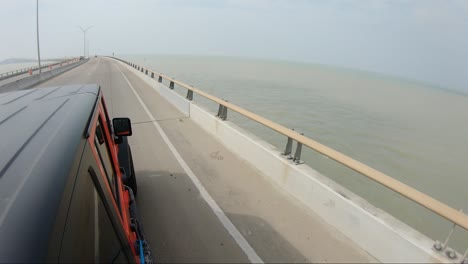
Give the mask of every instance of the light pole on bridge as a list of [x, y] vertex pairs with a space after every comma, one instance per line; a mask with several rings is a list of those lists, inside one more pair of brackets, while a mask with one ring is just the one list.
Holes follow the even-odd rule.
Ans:
[[84, 57], [86, 57], [86, 32], [93, 27], [95, 26], [91, 26], [89, 27], [85, 29], [84, 29], [81, 27], [79, 27], [82, 31], [84, 35]]
[[38, 61], [39, 73], [43, 72], [41, 70], [40, 50], [39, 41], [39, 16], [38, 9], [39, 3], [38, 1], [40, 0], [37, 0], [36, 3], [36, 16], [37, 34], [37, 49]]

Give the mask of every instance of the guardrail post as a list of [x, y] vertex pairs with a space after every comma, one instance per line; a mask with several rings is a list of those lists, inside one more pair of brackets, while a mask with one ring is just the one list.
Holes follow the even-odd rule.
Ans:
[[462, 258], [462, 262], [460, 263], [464, 264], [468, 264], [468, 257], [467, 259], [468, 255], [468, 248], [465, 252], [465, 253]]
[[148, 71], [147, 68], [145, 74], [148, 75]]
[[142, 72], [144, 72], [144, 68], [142, 66], [141, 71]]
[[218, 112], [216, 116], [218, 117], [222, 117], [221, 116], [224, 106], [220, 104], [218, 110]]
[[288, 137], [286, 147], [284, 151], [284, 152], [280, 153], [284, 156], [287, 156], [288, 159], [292, 159], [292, 156], [290, 155], [292, 152], [292, 145], [293, 141], [292, 138]]
[[227, 107], [225, 106], [223, 106], [220, 117], [222, 120], [226, 120], [227, 118]]
[[[298, 142], [297, 143], [296, 150], [294, 155], [293, 162], [297, 164], [296, 165], [302, 164], [305, 162], [301, 160], [302, 143]], [[303, 135], [303, 133], [300, 134]]]
[[158, 78], [158, 82], [161, 83], [162, 83], [162, 76], [159, 76]]
[[[434, 249], [441, 252], [444, 251], [446, 256], [451, 259], [456, 259], [457, 257], [456, 251], [450, 248], [448, 248], [448, 243], [450, 239], [453, 232], [457, 225], [456, 223], [453, 223], [452, 227], [444, 243], [439, 242], [441, 241], [436, 241], [433, 247], [434, 247]], [[468, 252], [468, 248], [464, 255], [461, 263], [464, 263], [466, 256], [467, 258]], [[462, 212], [462, 208], [458, 211]]]
[[193, 91], [189, 89], [188, 88], [187, 93], [186, 99], [190, 100], [189, 101], [193, 100]]
[[[227, 107], [221, 104], [220, 103], [218, 110], [218, 112], [216, 116], [223, 120], [226, 120], [227, 118]], [[222, 99], [226, 102], [227, 102], [229, 101]]]
[[174, 88], [174, 82], [172, 81], [170, 81], [169, 87], [172, 91]]
[[154, 78], [154, 72], [151, 73], [151, 78]]
[[[227, 108], [228, 107], [224, 106], [222, 111], [221, 118], [222, 120], [226, 120], [227, 118]], [[225, 100], [223, 101], [227, 102], [229, 101]]]

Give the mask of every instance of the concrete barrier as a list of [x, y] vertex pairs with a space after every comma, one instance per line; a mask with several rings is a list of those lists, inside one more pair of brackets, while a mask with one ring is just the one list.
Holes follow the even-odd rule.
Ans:
[[41, 73], [42, 74], [37, 74], [20, 79], [4, 85], [0, 87], [0, 93], [13, 91], [18, 90], [26, 89], [48, 80], [54, 77], [74, 68], [88, 61], [89, 60], [84, 60], [71, 64], [53, 69], [49, 71]]
[[296, 165], [282, 156], [277, 148], [259, 138], [229, 121], [223, 121], [202, 107], [194, 104], [140, 71], [120, 62], [152, 87], [164, 98], [189, 115], [192, 120], [225, 145], [230, 150], [267, 176], [272, 182], [284, 190], [346, 236], [381, 262], [402, 263], [452, 263], [448, 258], [433, 250], [434, 241], [385, 212], [377, 208], [358, 196], [305, 164]]
[[268, 177], [278, 186], [297, 199], [377, 259], [383, 262], [420, 262], [424, 263], [441, 262], [437, 254], [432, 249], [433, 241], [379, 209], [373, 206], [363, 199], [306, 165], [296, 165], [283, 157], [278, 149], [241, 128], [229, 121], [223, 121], [199, 106], [192, 104], [190, 108], [190, 118], [215, 137], [237, 155], [241, 157]]

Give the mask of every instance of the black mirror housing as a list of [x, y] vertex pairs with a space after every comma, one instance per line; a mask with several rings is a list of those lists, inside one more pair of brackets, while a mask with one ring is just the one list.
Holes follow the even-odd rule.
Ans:
[[131, 123], [130, 119], [125, 117], [126, 118], [115, 118], [112, 120], [113, 128], [115, 136], [119, 137], [126, 136], [131, 136], [132, 134], [132, 130]]

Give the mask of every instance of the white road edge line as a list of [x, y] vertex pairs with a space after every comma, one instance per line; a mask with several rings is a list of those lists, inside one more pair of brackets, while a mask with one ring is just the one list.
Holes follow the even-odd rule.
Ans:
[[[200, 193], [200, 194], [210, 207], [218, 218], [222, 224], [246, 255], [251, 263], [264, 263], [251, 246], [229, 219], [215, 201], [206, 190], [193, 172], [170, 141], [169, 139], [160, 126], [157, 121], [152, 121], [152, 123], [158, 131], [169, 148], [176, 159], [190, 178]], [[116, 66], [130, 87], [143, 108], [151, 120], [156, 120], [138, 94], [133, 86], [120, 69], [120, 67]]]

